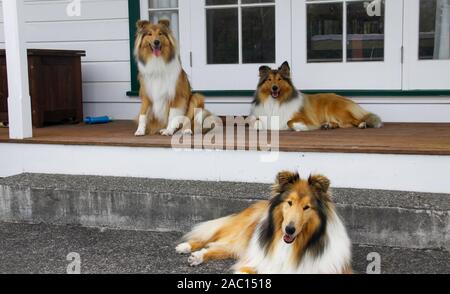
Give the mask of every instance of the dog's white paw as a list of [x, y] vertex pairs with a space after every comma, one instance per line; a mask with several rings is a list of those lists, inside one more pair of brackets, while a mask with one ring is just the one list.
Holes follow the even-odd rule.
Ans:
[[168, 129], [164, 129], [160, 131], [160, 134], [164, 136], [173, 136], [173, 135], [175, 131], [175, 130]]
[[202, 264], [204, 260], [204, 255], [206, 251], [207, 250], [203, 249], [202, 250], [192, 253], [190, 257], [188, 258], [188, 262], [190, 266], [194, 267]]
[[186, 243], [179, 244], [176, 248], [176, 252], [179, 254], [187, 254], [191, 253], [192, 248], [190, 244], [186, 242]]
[[137, 128], [139, 129], [135, 132], [135, 136], [145, 136], [145, 128]]
[[359, 124], [358, 128], [361, 129], [367, 129], [368, 127], [366, 122], [363, 122]]
[[309, 130], [309, 129], [305, 124], [301, 123], [294, 123], [293, 125], [293, 129], [298, 132], [310, 131]]
[[190, 129], [186, 129], [182, 131], [182, 134], [187, 136], [191, 136], [193, 135], [193, 131]]

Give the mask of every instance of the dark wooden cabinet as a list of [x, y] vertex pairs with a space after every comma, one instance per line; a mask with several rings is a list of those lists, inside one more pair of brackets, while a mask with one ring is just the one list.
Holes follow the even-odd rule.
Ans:
[[[28, 49], [29, 80], [32, 109], [32, 119], [34, 127], [42, 127], [46, 124], [65, 122], [81, 122], [83, 118], [82, 91], [81, 57], [85, 55], [85, 51], [57, 50]], [[8, 122], [8, 113], [7, 104], [8, 94], [7, 71], [5, 51], [0, 49], [0, 121]]]

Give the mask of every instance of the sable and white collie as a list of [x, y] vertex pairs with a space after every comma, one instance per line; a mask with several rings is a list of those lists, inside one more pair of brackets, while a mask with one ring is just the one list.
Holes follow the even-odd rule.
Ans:
[[[182, 127], [185, 134], [192, 134], [192, 123], [195, 117], [199, 124], [203, 123], [206, 112], [204, 108], [204, 97], [199, 94], [193, 94], [188, 78], [181, 64], [178, 47], [170, 29], [170, 21], [161, 19], [158, 24], [153, 24], [148, 21], [137, 21], [137, 32], [134, 52], [139, 71], [140, 95], [142, 102], [139, 119], [139, 125], [135, 135], [142, 136], [147, 133], [171, 136]], [[190, 123], [185, 122], [187, 117]]]
[[261, 274], [352, 274], [351, 259], [351, 244], [344, 225], [337, 214], [333, 203], [328, 192], [330, 183], [324, 176], [314, 175], [305, 180], [301, 180], [298, 173], [280, 172], [277, 177], [273, 190], [273, 197], [268, 201], [261, 201], [240, 213], [200, 224], [184, 237], [186, 242], [177, 246], [176, 251], [181, 254], [191, 254], [188, 261], [191, 266], [196, 266], [211, 260], [234, 258], [238, 260], [237, 264], [233, 268], [236, 273]]
[[[370, 113], [349, 99], [335, 94], [326, 94], [306, 95], [299, 92], [292, 83], [290, 65], [285, 61], [277, 71], [265, 66], [260, 67], [259, 72], [260, 78], [252, 107], [251, 117], [255, 120], [254, 128], [257, 129], [308, 131], [320, 129], [331, 129], [357, 127], [362, 129], [369, 128], [380, 128], [384, 125], [381, 120], [377, 115]], [[278, 121], [272, 121], [272, 117], [278, 117]]]

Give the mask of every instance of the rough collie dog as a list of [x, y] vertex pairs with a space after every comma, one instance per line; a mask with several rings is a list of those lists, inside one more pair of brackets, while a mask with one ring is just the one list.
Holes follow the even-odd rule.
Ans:
[[[380, 118], [376, 115], [368, 112], [352, 101], [344, 97], [332, 94], [305, 95], [297, 91], [291, 80], [291, 72], [289, 64], [286, 61], [279, 69], [273, 70], [266, 66], [262, 66], [259, 70], [260, 79], [253, 104], [251, 117], [255, 120], [254, 129], [288, 130], [301, 131], [308, 131], [320, 129], [331, 129], [357, 127], [362, 129], [369, 128], [381, 128], [383, 124]], [[272, 117], [278, 117], [278, 121], [272, 121]]]
[[182, 127], [185, 134], [192, 134], [191, 123], [186, 123], [186, 116], [192, 123], [196, 118], [201, 125], [205, 116], [204, 105], [204, 99], [201, 95], [192, 93], [190, 84], [181, 64], [177, 44], [170, 29], [170, 21], [162, 20], [157, 24], [153, 24], [148, 21], [137, 21], [137, 32], [134, 52], [139, 71], [140, 95], [142, 102], [139, 119], [139, 124], [135, 136], [142, 136], [147, 133], [171, 136]]
[[277, 177], [273, 190], [273, 197], [268, 201], [260, 201], [249, 208], [238, 214], [200, 224], [184, 237], [186, 242], [177, 246], [176, 251], [181, 254], [191, 254], [188, 261], [191, 266], [196, 266], [211, 260], [234, 258], [239, 260], [234, 267], [236, 273], [287, 274], [341, 274], [352, 273], [351, 262], [351, 244], [344, 226], [336, 211], [333, 203], [328, 192], [330, 183], [328, 179], [319, 175], [310, 176], [307, 180], [300, 179], [298, 173], [280, 172]]

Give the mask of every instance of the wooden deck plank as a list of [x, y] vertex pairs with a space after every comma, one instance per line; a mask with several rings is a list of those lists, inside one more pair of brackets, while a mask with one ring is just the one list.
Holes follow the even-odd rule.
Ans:
[[[331, 152], [354, 153], [403, 154], [450, 155], [450, 124], [427, 124], [391, 123], [380, 129], [369, 129], [365, 130], [353, 129], [344, 129], [298, 133], [294, 132], [280, 132], [280, 151], [289, 152]], [[133, 135], [135, 127], [134, 123], [130, 121], [117, 121], [112, 123], [103, 125], [71, 125], [53, 126], [34, 130], [34, 138], [21, 141], [8, 139], [8, 129], [0, 129], [0, 143], [47, 144], [82, 145], [140, 147], [171, 148], [171, 138], [160, 136], [137, 137]], [[248, 138], [245, 143], [248, 147]]]

